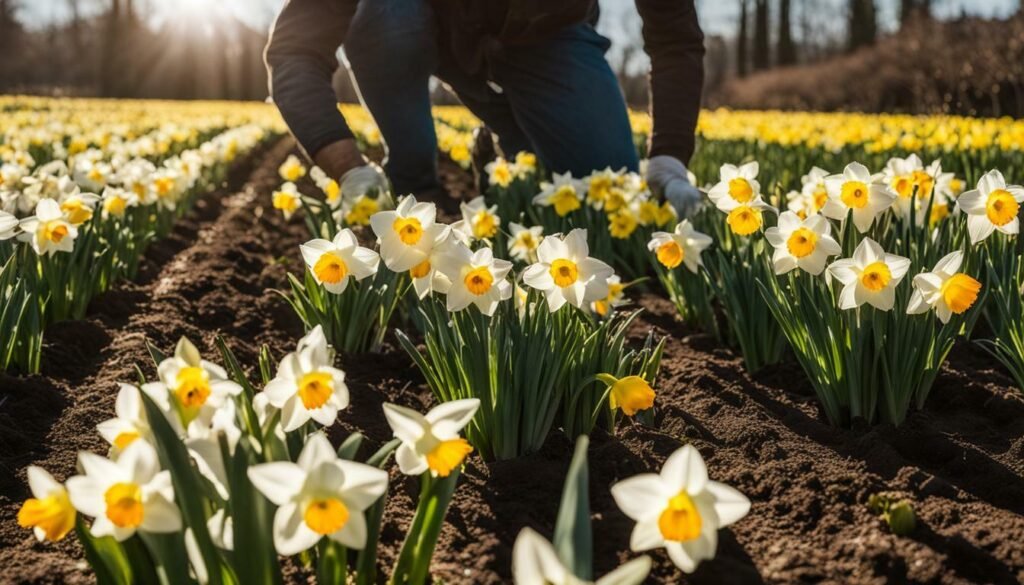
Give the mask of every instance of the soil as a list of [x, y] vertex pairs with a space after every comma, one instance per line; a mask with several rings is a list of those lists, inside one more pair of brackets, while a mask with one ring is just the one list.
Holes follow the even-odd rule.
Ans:
[[[681, 576], [661, 550], [650, 553], [656, 563], [650, 581], [658, 583], [1018, 583], [1024, 579], [1024, 400], [995, 362], [969, 344], [957, 345], [924, 410], [911, 415], [904, 425], [836, 429], [827, 424], [799, 367], [787, 362], [750, 377], [735, 354], [676, 322], [670, 302], [646, 292], [636, 302], [646, 310], [631, 333], [638, 340], [650, 330], [668, 337], [653, 428], [627, 422], [615, 436], [596, 433], [589, 452], [596, 574], [601, 575], [635, 555], [627, 550], [631, 523], [615, 506], [608, 487], [627, 476], [658, 469], [667, 456], [687, 441], [701, 450], [713, 478], [733, 485], [753, 500], [751, 514], [720, 534], [718, 555], [689, 576]], [[220, 190], [205, 197], [168, 239], [153, 246], [138, 281], [120, 284], [94, 302], [85, 321], [55, 325], [47, 333], [42, 375], [0, 379], [0, 581], [15, 583], [80, 583], [93, 581], [73, 537], [56, 544], [40, 544], [15, 522], [16, 510], [28, 495], [24, 466], [37, 463], [61, 479], [73, 474], [77, 450], [106, 451], [94, 425], [111, 416], [118, 382], [135, 380], [135, 365], [152, 374], [146, 339], [167, 350], [184, 334], [212, 355], [214, 336], [222, 335], [246, 367], [255, 367], [258, 347], [266, 343], [277, 357], [290, 349], [302, 333], [301, 324], [274, 289], [284, 289], [286, 270], [300, 271], [298, 244], [307, 239], [302, 221], [287, 222], [269, 206], [278, 164], [295, 148], [287, 138], [250, 158]], [[555, 432], [540, 452], [514, 461], [487, 463], [471, 457], [449, 513], [433, 562], [434, 577], [446, 583], [509, 583], [512, 543], [523, 525], [550, 536], [573, 444]], [[380, 410], [385, 400], [423, 409], [434, 400], [411, 360], [392, 342], [379, 353], [342, 356], [353, 403], [330, 432], [336, 441], [358, 429], [374, 448], [391, 437]], [[411, 516], [418, 484], [394, 471], [379, 556], [383, 571], [393, 563]], [[918, 525], [911, 535], [897, 538], [866, 506], [869, 495], [893, 491], [913, 502]], [[449, 163], [442, 170], [452, 194], [472, 190], [468, 176]]]

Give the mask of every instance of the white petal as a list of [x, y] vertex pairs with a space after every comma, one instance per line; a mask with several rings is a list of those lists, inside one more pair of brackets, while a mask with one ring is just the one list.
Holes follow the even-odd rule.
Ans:
[[275, 513], [273, 529], [275, 548], [280, 555], [287, 556], [297, 554], [312, 547], [320, 540], [321, 536], [309, 528], [303, 520], [303, 514], [296, 503], [292, 502], [280, 507]]
[[427, 419], [422, 415], [414, 410], [385, 402], [383, 406], [385, 417], [396, 437], [407, 443], [414, 443], [420, 439], [424, 434], [427, 423]]
[[476, 398], [471, 398], [446, 402], [432, 409], [424, 418], [432, 425], [434, 434], [440, 438], [445, 439], [455, 436], [470, 422], [480, 406], [480, 400]]
[[708, 480], [707, 470], [704, 462], [698, 450], [688, 443], [673, 453], [664, 464], [661, 473], [662, 480], [673, 494], [683, 490], [692, 495], [699, 494], [704, 488]]
[[658, 517], [662, 511], [669, 497], [675, 495], [658, 474], [646, 473], [630, 477], [613, 485], [611, 489], [611, 493], [616, 503], [625, 515], [636, 521], [643, 521]]
[[306, 473], [296, 464], [289, 462], [272, 462], [249, 467], [247, 474], [253, 485], [270, 501], [279, 506], [286, 504], [300, 491], [305, 480]]
[[718, 527], [724, 527], [732, 524], [747, 515], [751, 506], [749, 499], [735, 488], [719, 482], [707, 481], [706, 489], [714, 498], [713, 506], [719, 521]]

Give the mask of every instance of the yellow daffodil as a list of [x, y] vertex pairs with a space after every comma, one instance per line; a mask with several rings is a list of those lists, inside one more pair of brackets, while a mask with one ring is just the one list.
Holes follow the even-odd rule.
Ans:
[[626, 376], [620, 379], [608, 374], [600, 374], [596, 377], [608, 387], [609, 406], [614, 410], [620, 410], [628, 416], [634, 416], [637, 412], [649, 409], [653, 407], [656, 394], [648, 382], [641, 377], [634, 375]]
[[33, 496], [23, 503], [17, 514], [17, 523], [24, 528], [31, 528], [38, 541], [48, 540], [52, 542], [61, 540], [74, 528], [76, 515], [65, 486], [56, 481], [48, 472], [34, 465], [27, 468], [28, 483]]

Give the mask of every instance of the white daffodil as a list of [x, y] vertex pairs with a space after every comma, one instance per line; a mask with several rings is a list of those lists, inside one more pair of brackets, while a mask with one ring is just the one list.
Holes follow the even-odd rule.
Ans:
[[173, 356], [163, 360], [158, 366], [158, 381], [145, 384], [140, 388], [150, 396], [167, 416], [172, 425], [181, 434], [194, 422], [207, 425], [220, 406], [243, 391], [240, 385], [228, 379], [227, 373], [222, 367], [202, 359], [196, 347], [187, 338], [180, 338]]
[[883, 171], [883, 175], [888, 186], [898, 196], [897, 211], [902, 212], [909, 211], [911, 202], [915, 194], [917, 178], [916, 174], [924, 169], [921, 159], [914, 153], [905, 158], [893, 157], [888, 162]]
[[86, 474], [69, 478], [66, 484], [72, 504], [81, 513], [95, 518], [90, 532], [95, 537], [111, 536], [120, 543], [139, 531], [155, 533], [169, 533], [181, 530], [182, 524], [180, 513], [174, 502], [174, 491], [169, 472], [160, 470], [157, 455], [153, 447], [145, 441], [135, 441], [124, 450], [116, 462], [88, 452], [79, 453], [79, 466]]
[[509, 226], [511, 231], [511, 238], [508, 243], [509, 252], [512, 258], [525, 262], [531, 262], [536, 260], [536, 251], [543, 238], [543, 226], [526, 227], [520, 224], [512, 222]]
[[[550, 542], [532, 529], [527, 527], [521, 530], [514, 544], [512, 569], [515, 585], [591, 585], [591, 582], [583, 580], [572, 574], [559, 559], [556, 551]], [[651, 558], [644, 556], [632, 560], [596, 581], [593, 585], [638, 585], [646, 579], [651, 567]]]
[[117, 187], [106, 187], [103, 191], [100, 204], [105, 217], [113, 216], [119, 218], [124, 216], [128, 208], [137, 206], [139, 201], [138, 196], [133, 192]]
[[939, 260], [933, 270], [916, 275], [913, 280], [914, 291], [907, 309], [907, 314], [919, 314], [934, 309], [942, 324], [948, 323], [953, 314], [963, 314], [976, 302], [982, 287], [980, 282], [967, 274], [958, 272], [964, 260], [963, 252], [958, 250], [951, 253]]
[[317, 326], [301, 340], [296, 351], [285, 356], [279, 365], [275, 378], [268, 383], [264, 390], [270, 405], [281, 410], [281, 423], [285, 432], [290, 432], [300, 427], [311, 419], [324, 426], [330, 426], [335, 422], [338, 412], [349, 405], [349, 391], [344, 381], [345, 373], [333, 366], [334, 352], [328, 345], [321, 327]]
[[367, 530], [365, 510], [374, 504], [387, 490], [388, 476], [385, 471], [368, 465], [339, 459], [328, 439], [321, 433], [311, 434], [296, 463], [281, 461], [255, 465], [248, 470], [248, 477], [255, 487], [269, 500], [278, 507], [273, 521], [273, 535], [275, 548], [279, 554], [286, 556], [295, 555], [312, 547], [325, 537], [351, 549], [360, 550], [366, 546]]
[[620, 176], [609, 167], [607, 169], [595, 171], [582, 180], [586, 188], [586, 198], [591, 207], [598, 210], [604, 209], [606, 200], [610, 197]]
[[486, 173], [487, 171], [489, 184], [504, 188], [509, 186], [516, 175], [512, 164], [502, 157], [498, 157], [497, 159], [487, 164], [484, 169]]
[[865, 238], [856, 249], [852, 259], [839, 260], [830, 265], [828, 269], [831, 275], [844, 285], [839, 298], [839, 307], [844, 310], [857, 308], [867, 303], [880, 310], [887, 311], [892, 309], [895, 299], [895, 289], [907, 272], [912, 262], [907, 258], [885, 253], [881, 246], [870, 238]]
[[500, 218], [497, 214], [497, 205], [488, 207], [483, 197], [478, 197], [467, 203], [461, 203], [460, 208], [463, 221], [474, 239], [491, 239], [497, 234], [501, 224]]
[[647, 248], [655, 253], [659, 263], [671, 270], [683, 263], [692, 273], [697, 273], [699, 268], [702, 264], [701, 253], [713, 243], [712, 238], [695, 230], [689, 220], [684, 220], [677, 224], [673, 233], [663, 232], [654, 232]]
[[226, 401], [211, 418], [209, 425], [190, 425], [185, 444], [198, 469], [213, 485], [223, 499], [227, 500], [230, 496], [227, 486], [227, 469], [221, 445], [221, 438], [223, 435], [229, 455], [233, 454], [242, 433], [237, 424], [237, 408], [233, 401]]
[[1024, 187], [1013, 185], [1008, 186], [1002, 174], [997, 170], [992, 170], [981, 178], [975, 190], [964, 192], [957, 200], [957, 205], [967, 216], [968, 229], [972, 243], [976, 244], [986, 239], [995, 231], [1008, 235], [1015, 235], [1019, 233], [1020, 225], [1019, 215], [1021, 203], [1024, 202]]
[[605, 298], [608, 294], [608, 280], [614, 273], [613, 269], [605, 263], [589, 256], [589, 248], [587, 242], [587, 231], [583, 229], [574, 229], [564, 237], [559, 234], [547, 237], [541, 243], [537, 250], [538, 262], [528, 267], [523, 274], [523, 282], [531, 287], [544, 292], [550, 311], [555, 311], [561, 308], [566, 302], [578, 308], [597, 300]]
[[889, 189], [880, 177], [873, 176], [864, 165], [855, 162], [847, 165], [842, 174], [829, 176], [825, 180], [829, 198], [822, 210], [822, 214], [836, 220], [845, 220], [848, 212], [852, 211], [853, 222], [860, 233], [869, 229], [877, 216], [891, 206], [897, 195]]
[[279, 168], [279, 174], [283, 180], [290, 182], [297, 181], [306, 175], [307, 169], [300, 159], [294, 155], [289, 155]]
[[65, 486], [55, 480], [50, 473], [39, 467], [32, 465], [27, 468], [27, 478], [33, 497], [24, 502], [18, 512], [17, 517], [18, 524], [23, 528], [31, 528], [38, 541], [48, 540], [52, 542], [60, 540], [74, 528], [76, 515]]
[[443, 274], [450, 284], [447, 293], [447, 310], [452, 311], [461, 311], [473, 303], [484, 315], [491, 316], [501, 301], [509, 299], [512, 294], [512, 285], [506, 278], [512, 267], [510, 262], [494, 258], [490, 248], [482, 248], [474, 252], [457, 240], [452, 244], [445, 246], [443, 252], [437, 256], [437, 270]]
[[806, 217], [820, 213], [828, 199], [828, 192], [824, 181], [830, 173], [825, 170], [815, 166], [802, 179], [802, 187], [798, 198], [791, 199], [788, 209]]
[[779, 216], [778, 225], [766, 230], [765, 237], [774, 248], [773, 263], [776, 274], [784, 274], [799, 268], [813, 275], [819, 275], [824, 271], [827, 258], [842, 253], [842, 246], [831, 236], [831, 226], [828, 220], [819, 215], [813, 215], [802, 220], [795, 212], [787, 211]]
[[664, 546], [672, 560], [683, 572], [692, 573], [701, 561], [713, 558], [717, 547], [717, 531], [743, 518], [750, 510], [750, 502], [743, 494], [731, 487], [709, 479], [705, 464], [698, 450], [690, 445], [684, 445], [668, 458], [659, 474], [650, 473], [634, 476], [612, 486], [611, 493], [620, 509], [629, 517], [637, 522], [631, 535], [630, 548], [638, 553]]
[[446, 402], [432, 409], [425, 416], [411, 409], [387, 403], [383, 407], [385, 416], [396, 437], [402, 441], [396, 452], [396, 460], [402, 472], [407, 475], [419, 475], [429, 471], [434, 477], [446, 477], [456, 468], [461, 465], [468, 454], [472, 452], [472, 446], [458, 434], [472, 419], [480, 405], [480, 401], [475, 398]]
[[19, 224], [19, 220], [13, 215], [4, 211], [0, 211], [0, 241], [4, 241], [16, 237]]
[[292, 182], [286, 182], [277, 190], [272, 193], [272, 204], [274, 208], [280, 210], [287, 221], [301, 206], [301, 197], [298, 191], [296, 184]]
[[120, 388], [115, 404], [115, 417], [104, 421], [97, 425], [97, 432], [111, 445], [108, 457], [115, 459], [126, 448], [138, 439], [150, 440], [151, 430], [141, 397], [140, 390], [136, 386], [128, 384], [120, 384]]
[[380, 254], [386, 266], [394, 272], [402, 272], [412, 269], [428, 259], [438, 237], [446, 227], [435, 222], [436, 208], [434, 204], [425, 202], [419, 204], [412, 195], [402, 199], [396, 209], [374, 213], [370, 219], [370, 224], [380, 243]]
[[581, 208], [583, 196], [584, 187], [581, 181], [574, 179], [570, 172], [562, 174], [554, 173], [552, 182], [545, 182], [541, 184], [541, 192], [533, 200], [534, 205], [549, 206], [554, 207], [556, 214], [560, 217], [564, 217], [570, 213]]
[[759, 171], [759, 164], [755, 161], [738, 167], [731, 164], [724, 164], [720, 170], [720, 181], [708, 191], [708, 196], [719, 210], [728, 213], [739, 207], [750, 205], [761, 198], [760, 185], [756, 178]]
[[627, 302], [624, 296], [624, 290], [629, 284], [623, 284], [619, 276], [613, 274], [608, 280], [608, 294], [605, 298], [593, 301], [590, 306], [591, 310], [596, 314], [602, 317], [606, 316], [616, 308], [623, 305]]
[[450, 282], [437, 268], [437, 261], [445, 252], [447, 247], [459, 238], [454, 231], [443, 225], [444, 229], [437, 235], [427, 259], [413, 267], [408, 271], [418, 298], [423, 299], [431, 292], [446, 294], [450, 286]]
[[339, 231], [332, 241], [321, 239], [314, 239], [300, 246], [303, 258], [316, 282], [324, 286], [327, 291], [334, 294], [341, 294], [346, 289], [351, 278], [358, 281], [376, 274], [380, 259], [377, 253], [367, 248], [359, 246], [357, 238], [350, 229], [346, 228]]
[[335, 208], [341, 204], [341, 191], [339, 183], [334, 179], [328, 176], [321, 168], [315, 166], [310, 169], [310, 176], [318, 187], [322, 190], [328, 203]]
[[18, 238], [24, 241], [28, 241], [35, 252], [41, 256], [54, 254], [58, 252], [71, 252], [74, 247], [74, 241], [78, 234], [78, 229], [66, 219], [57, 201], [50, 199], [41, 199], [36, 207], [35, 215], [21, 220], [19, 227], [22, 233]]

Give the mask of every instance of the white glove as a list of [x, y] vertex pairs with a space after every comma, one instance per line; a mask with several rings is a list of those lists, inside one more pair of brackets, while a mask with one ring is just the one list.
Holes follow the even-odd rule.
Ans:
[[375, 196], [385, 201], [390, 200], [390, 188], [389, 183], [383, 171], [377, 164], [370, 162], [347, 171], [341, 178], [339, 182], [341, 197], [344, 203], [350, 204], [363, 195]]
[[655, 195], [664, 197], [673, 207], [681, 219], [689, 217], [697, 210], [703, 199], [701, 192], [692, 184], [685, 166], [681, 161], [672, 156], [660, 155], [651, 158], [648, 162], [646, 174], [646, 180], [650, 188]]

